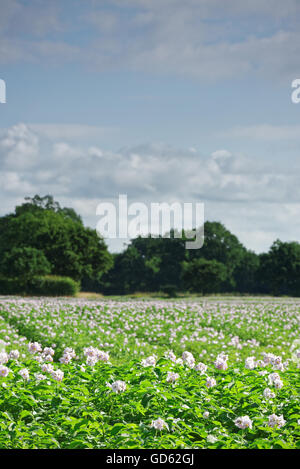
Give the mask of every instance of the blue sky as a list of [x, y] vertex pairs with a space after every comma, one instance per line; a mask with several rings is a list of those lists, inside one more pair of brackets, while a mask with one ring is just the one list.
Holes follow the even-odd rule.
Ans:
[[100, 201], [117, 199], [119, 193], [127, 193], [129, 198], [143, 202], [200, 201], [205, 203], [206, 219], [222, 221], [248, 247], [258, 252], [268, 249], [275, 239], [299, 240], [300, 232], [299, 146], [300, 142], [300, 106], [291, 102], [291, 82], [300, 76], [300, 6], [297, 0], [287, 0], [283, 8], [279, 0], [254, 0], [250, 3], [233, 0], [109, 0], [31, 0], [0, 0], [0, 78], [5, 80], [7, 88], [7, 104], [0, 104], [0, 179], [1, 213], [7, 213], [27, 195], [52, 193], [57, 200], [79, 211], [88, 225], [97, 226], [96, 207]]

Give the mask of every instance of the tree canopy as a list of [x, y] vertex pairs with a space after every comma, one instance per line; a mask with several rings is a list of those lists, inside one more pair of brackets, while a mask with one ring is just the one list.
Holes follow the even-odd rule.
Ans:
[[235, 236], [222, 223], [206, 221], [204, 225], [204, 243], [201, 249], [188, 250], [185, 245], [186, 237], [184, 232], [181, 238], [175, 237], [173, 230], [168, 237], [138, 237], [132, 240], [122, 253], [110, 254], [104, 241], [93, 229], [85, 227], [80, 216], [72, 208], [62, 207], [51, 195], [26, 197], [24, 203], [16, 207], [14, 212], [0, 218], [0, 275], [12, 278], [18, 277], [25, 283], [34, 276], [47, 274], [70, 277], [75, 280], [80, 280], [84, 289], [111, 294], [124, 294], [136, 292], [151, 292], [164, 291], [171, 295], [181, 291], [204, 293], [234, 292], [300, 296], [300, 245], [297, 241], [289, 242], [275, 241], [267, 253], [259, 254], [246, 249]]
[[73, 209], [60, 207], [59, 203], [54, 201], [52, 196], [41, 197], [36, 195], [32, 198], [27, 198], [24, 204], [16, 207], [15, 212], [0, 218], [0, 259], [7, 259], [17, 249], [31, 248], [43, 253], [50, 266], [50, 273], [54, 275], [68, 276], [76, 280], [81, 280], [85, 277], [97, 279], [112, 266], [112, 258], [103, 239], [99, 237], [95, 230], [84, 226], [80, 217]]

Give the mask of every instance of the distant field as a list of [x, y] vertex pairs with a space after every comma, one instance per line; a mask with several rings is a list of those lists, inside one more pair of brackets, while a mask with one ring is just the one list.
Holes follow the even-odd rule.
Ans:
[[185, 297], [174, 300], [150, 298], [142, 294], [140, 299], [113, 297], [109, 298], [81, 293], [79, 298], [72, 299], [0, 298], [0, 387], [1, 391], [0, 414], [0, 447], [5, 448], [300, 448], [300, 299], [286, 298], [216, 296], [212, 297]]

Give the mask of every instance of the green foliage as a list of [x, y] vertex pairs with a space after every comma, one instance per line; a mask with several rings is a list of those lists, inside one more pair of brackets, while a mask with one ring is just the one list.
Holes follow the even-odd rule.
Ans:
[[68, 277], [49, 276], [38, 276], [30, 278], [25, 284], [23, 278], [8, 278], [0, 276], [0, 294], [5, 295], [22, 295], [45, 296], [74, 296], [80, 290], [80, 283]]
[[[70, 208], [60, 208], [59, 204], [50, 196], [42, 197], [36, 196], [26, 203], [16, 208], [15, 213], [4, 217], [0, 218], [0, 258], [5, 259], [18, 249], [32, 249], [31, 253], [41, 251], [51, 267], [49, 273], [53, 275], [68, 276], [76, 280], [84, 278], [98, 279], [112, 266], [112, 260], [103, 239], [98, 236], [95, 230], [84, 227], [79, 216]], [[28, 277], [33, 277], [35, 273], [28, 270]], [[6, 268], [1, 271], [2, 275], [10, 270]]]
[[[217, 293], [232, 292], [300, 296], [300, 244], [296, 242], [284, 243], [278, 240], [271, 247], [268, 253], [259, 255], [246, 249], [233, 234], [218, 222], [204, 222], [204, 243], [201, 249], [186, 249], [187, 233], [182, 232], [183, 238], [175, 238], [176, 233], [172, 230], [167, 237], [138, 237], [132, 240], [123, 252], [111, 255], [103, 239], [97, 235], [96, 231], [84, 226], [80, 217], [72, 208], [63, 208], [49, 195], [42, 197], [37, 195], [31, 198], [27, 197], [25, 203], [16, 207], [15, 213], [0, 218], [0, 275], [4, 278], [18, 278], [18, 283], [28, 284], [33, 277], [47, 274], [70, 277], [81, 282], [83, 290], [100, 292], [106, 294], [132, 294], [139, 291], [156, 292], [164, 292], [171, 297], [185, 290], [202, 293]], [[10, 282], [3, 280], [0, 284], [0, 288], [5, 294], [12, 291]], [[17, 284], [14, 291], [19, 291]]]
[[18, 278], [21, 283], [26, 286], [29, 280], [36, 276], [48, 274], [51, 270], [51, 266], [42, 251], [31, 247], [13, 247], [10, 251], [6, 251], [1, 262], [1, 272], [8, 277], [13, 278]]
[[225, 265], [215, 260], [207, 260], [203, 258], [199, 258], [183, 264], [183, 279], [186, 289], [194, 292], [198, 292], [203, 294], [210, 293], [218, 291], [221, 284], [226, 278], [227, 271]]
[[33, 295], [54, 296], [75, 296], [80, 288], [80, 284], [74, 280], [69, 277], [49, 276], [41, 276], [33, 278], [28, 289], [28, 293]]
[[18, 279], [12, 278], [8, 278], [1, 275], [0, 276], [0, 294], [3, 295], [16, 295], [25, 294], [25, 287], [23, 282], [18, 281]]
[[[53, 299], [42, 300], [1, 300], [0, 341], [7, 344], [6, 353], [18, 349], [22, 355], [16, 359], [10, 354], [4, 362], [10, 373], [0, 375], [0, 449], [70, 449], [74, 448], [115, 449], [149, 448], [154, 449], [299, 449], [300, 425], [299, 371], [296, 361], [291, 360], [291, 342], [299, 336], [299, 303], [269, 300], [227, 303], [167, 301], [149, 302], [104, 302], [86, 303]], [[98, 347], [109, 338], [110, 361], [88, 364], [83, 349], [91, 345]], [[284, 370], [279, 370], [270, 363], [257, 361], [255, 369], [247, 369], [244, 358], [255, 355], [255, 360], [263, 358], [263, 352], [285, 356]], [[53, 360], [50, 364], [42, 353], [29, 354], [28, 341], [39, 341], [43, 347], [56, 344]], [[170, 342], [177, 358], [183, 357], [182, 352], [188, 350], [195, 355], [196, 363], [203, 362], [208, 366], [206, 371], [170, 356]], [[213, 361], [220, 352], [228, 354], [228, 369], [217, 369]], [[75, 349], [78, 358], [63, 364], [60, 359], [66, 346]], [[252, 422], [252, 428], [240, 429], [235, 424], [235, 418], [248, 415]], [[285, 422], [282, 427], [270, 427], [268, 420], [271, 414], [282, 415]], [[108, 386], [120, 379], [125, 385], [122, 392], [116, 392]], [[276, 371], [283, 387], [270, 384], [269, 376]], [[145, 366], [141, 361], [152, 353], [158, 355], [151, 366]], [[166, 424], [162, 430], [156, 430], [151, 423], [160, 417]], [[62, 381], [57, 381], [53, 372], [45, 364], [63, 372]], [[168, 380], [168, 373], [177, 373], [175, 383]], [[207, 377], [216, 379], [213, 387], [207, 387]], [[268, 386], [274, 397], [266, 399], [265, 392]], [[30, 379], [21, 377], [25, 367]], [[235, 338], [241, 346], [237, 348]]]
[[96, 290], [109, 294], [127, 294], [139, 291], [155, 292], [162, 291], [166, 285], [173, 285], [177, 293], [184, 290], [195, 292], [210, 293], [234, 292], [241, 293], [262, 293], [266, 294], [300, 296], [300, 244], [296, 242], [289, 243], [275, 242], [268, 253], [259, 255], [246, 249], [233, 234], [220, 223], [216, 222], [205, 222], [204, 229], [204, 243], [202, 248], [188, 251], [185, 247], [186, 237], [183, 232], [183, 238], [174, 238], [173, 234], [168, 238], [162, 238], [140, 237], [133, 239], [126, 249], [121, 253], [114, 255], [114, 264], [108, 273], [103, 276]]
[[296, 242], [282, 242], [278, 240], [273, 243], [273, 244], [267, 254], [261, 254], [260, 259], [259, 279], [263, 291], [267, 291], [274, 295], [284, 295], [300, 296], [300, 244]]
[[[240, 273], [248, 252], [242, 245], [235, 236], [230, 233], [221, 223], [213, 222], [205, 222], [204, 229], [204, 244], [202, 248], [193, 250], [187, 250], [185, 245], [187, 238], [183, 231], [183, 238], [175, 238], [175, 233], [171, 232], [169, 238], [161, 237], [156, 238], [146, 237], [138, 237], [132, 240], [129, 246], [121, 253], [114, 257], [114, 266], [103, 278], [102, 289], [105, 293], [114, 294], [132, 293], [136, 291], [162, 291], [167, 284], [175, 287], [177, 292], [186, 289], [193, 291], [204, 291], [211, 292], [212, 285], [215, 289], [214, 293], [225, 291], [233, 291], [239, 287], [243, 288], [246, 286], [241, 281], [243, 276], [245, 284], [248, 271], [241, 277]], [[212, 277], [207, 277], [210, 283], [206, 288], [204, 284], [202, 290], [196, 289], [182, 280], [188, 276], [182, 272], [189, 262], [192, 270], [192, 264], [200, 259], [221, 263], [225, 270], [213, 264], [215, 269], [223, 270], [219, 272], [218, 281], [212, 282]], [[248, 291], [252, 293], [255, 283], [249, 281]], [[253, 256], [258, 257], [253, 252]]]
[[[238, 374], [241, 381], [237, 381], [237, 372], [232, 370], [218, 376], [218, 385], [212, 389], [206, 389], [204, 377], [191, 370], [162, 361], [154, 368], [143, 369], [138, 361], [129, 360], [122, 368], [100, 363], [82, 373], [76, 364], [60, 365], [65, 375], [62, 383], [57, 383], [49, 374], [46, 381], [37, 382], [35, 378], [26, 383], [18, 374], [23, 364], [9, 363], [12, 373], [5, 381], [5, 403], [0, 403], [0, 447], [19, 449], [132, 449], [137, 448], [166, 449], [213, 448], [268, 449], [296, 449], [300, 434], [297, 425], [297, 412], [299, 418], [299, 402], [288, 402], [287, 394], [296, 384], [296, 373], [291, 374], [285, 393], [278, 396], [276, 402], [281, 401], [289, 423], [281, 429], [272, 429], [266, 425], [268, 415], [272, 413], [274, 406], [261, 400], [265, 380], [255, 372], [250, 373], [240, 370]], [[253, 422], [253, 429], [239, 430], [234, 424], [234, 419], [245, 414], [250, 415]], [[122, 379], [126, 384], [126, 390], [119, 394], [110, 391], [106, 383]], [[177, 372], [181, 377], [175, 386], [165, 381], [168, 371]], [[39, 366], [32, 359], [24, 363], [31, 376], [39, 372]], [[150, 426], [159, 416], [168, 426], [159, 432]], [[209, 419], [203, 418], [204, 412], [209, 412]], [[247, 402], [244, 397], [246, 393], [250, 395]]]
[[197, 250], [190, 250], [187, 255], [189, 260], [201, 258], [209, 260], [214, 260], [219, 262], [226, 266], [226, 277], [220, 285], [218, 291], [228, 292], [236, 290], [236, 284], [234, 276], [234, 270], [241, 262], [246, 249], [239, 241], [236, 236], [226, 229], [224, 225], [218, 222], [210, 222], [206, 221], [204, 225], [204, 243], [202, 248]]
[[177, 289], [176, 285], [172, 285], [168, 284], [167, 285], [163, 285], [161, 288], [161, 292], [166, 294], [169, 298], [175, 298], [177, 295]]
[[261, 291], [259, 283], [258, 274], [260, 264], [260, 260], [259, 256], [255, 253], [251, 251], [245, 250], [242, 255], [240, 262], [235, 268], [233, 273], [234, 277], [235, 286], [235, 290], [240, 293], [257, 293]]

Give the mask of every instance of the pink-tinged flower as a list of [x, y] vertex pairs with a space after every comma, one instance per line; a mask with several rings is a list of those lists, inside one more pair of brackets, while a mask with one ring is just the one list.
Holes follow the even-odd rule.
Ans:
[[218, 355], [214, 363], [215, 367], [220, 370], [225, 370], [228, 368], [227, 359], [228, 361], [228, 356], [221, 353], [221, 354]]
[[18, 360], [20, 355], [20, 354], [18, 350], [11, 350], [9, 353], [9, 359], [16, 360]]
[[55, 352], [53, 348], [49, 347], [45, 347], [43, 351], [43, 353], [45, 356], [49, 355], [54, 356]]
[[7, 353], [3, 351], [1, 352], [0, 353], [0, 364], [3, 364], [8, 362], [9, 357]]
[[71, 358], [75, 358], [76, 356], [75, 350], [74, 349], [70, 347], [66, 347], [64, 350], [63, 355], [68, 354]]
[[124, 381], [118, 380], [111, 384], [107, 384], [110, 389], [114, 392], [117, 393], [124, 392], [126, 389], [126, 383]]
[[273, 364], [273, 369], [275, 369], [279, 371], [283, 371], [282, 372], [285, 370], [284, 365], [284, 364], [280, 362], [281, 363], [277, 363]]
[[53, 365], [49, 363], [50, 364], [43, 364], [41, 367], [42, 371], [45, 372], [51, 373], [55, 370], [54, 369]]
[[195, 367], [194, 369], [197, 371], [200, 371], [201, 374], [204, 374], [207, 370], [207, 365], [203, 364], [205, 363], [199, 362]]
[[88, 356], [86, 360], [86, 364], [90, 366], [94, 366], [98, 361], [97, 357], [95, 356]]
[[238, 428], [243, 429], [249, 428], [252, 429], [252, 420], [248, 417], [250, 416], [241, 416], [243, 417], [239, 417], [233, 421]]
[[272, 361], [277, 357], [274, 354], [270, 353], [268, 353], [264, 352], [263, 354], [263, 358], [264, 362], [266, 365], [272, 363]]
[[272, 390], [268, 388], [266, 388], [263, 393], [264, 397], [268, 399], [272, 399], [276, 397], [274, 396], [276, 396], [274, 392], [270, 391]]
[[102, 351], [98, 351], [97, 357], [98, 355], [98, 360], [105, 362], [108, 362], [109, 360], [109, 354], [106, 352]]
[[47, 355], [46, 355], [43, 357], [45, 361], [49, 362], [53, 362], [53, 356], [49, 354]]
[[208, 411], [205, 411], [203, 414], [203, 418], [208, 419], [210, 414]]
[[169, 430], [169, 426], [168, 425], [163, 419], [159, 418], [157, 419], [152, 421], [150, 426], [156, 430], [160, 430], [160, 431], [164, 429], [165, 428]]
[[280, 428], [285, 425], [286, 421], [284, 420], [283, 415], [278, 416], [275, 414], [273, 414], [269, 416], [268, 424], [269, 426], [274, 428], [275, 427]]
[[109, 354], [94, 347], [90, 346], [90, 347], [84, 349], [84, 353], [87, 358], [87, 364], [92, 366], [96, 364], [99, 360], [104, 362], [108, 362], [109, 360]]
[[275, 388], [277, 389], [281, 389], [283, 386], [283, 382], [280, 380], [275, 380], [273, 383]]
[[265, 366], [265, 362], [262, 360], [257, 360], [256, 362], [256, 366], [259, 367], [264, 367]]
[[24, 368], [19, 371], [19, 375], [26, 381], [30, 380], [29, 379], [29, 373], [28, 369]]
[[1, 365], [0, 366], [0, 377], [7, 377], [11, 370], [5, 366]]
[[91, 346], [90, 347], [84, 348], [84, 355], [87, 357], [97, 357], [97, 349]]
[[177, 373], [172, 372], [168, 372], [166, 380], [168, 382], [174, 383], [175, 382], [179, 379], [180, 375]]
[[64, 355], [58, 360], [62, 363], [67, 364], [71, 362], [72, 360], [72, 356], [70, 354], [66, 353], [64, 353]]
[[57, 369], [57, 370], [52, 371], [51, 375], [54, 380], [61, 382], [63, 380], [64, 374], [61, 370]]
[[268, 378], [270, 382], [271, 383], [272, 383], [276, 380], [279, 380], [280, 379], [280, 375], [279, 374], [274, 372], [275, 373], [271, 373]]
[[275, 373], [270, 374], [268, 378], [269, 382], [270, 385], [274, 385], [277, 389], [281, 389], [283, 387], [283, 383], [280, 378], [279, 374], [275, 372]]
[[154, 356], [150, 356], [145, 359], [144, 358], [141, 362], [141, 365], [144, 367], [155, 366], [156, 364], [156, 358]]
[[208, 388], [213, 387], [216, 385], [216, 380], [213, 378], [208, 377], [206, 381], [206, 383], [205, 383]]
[[37, 342], [31, 342], [28, 344], [28, 348], [31, 353], [35, 353], [43, 351], [42, 350], [42, 345]]
[[46, 379], [48, 378], [44, 375], [40, 373], [36, 373], [35, 376], [35, 377], [37, 381], [41, 381]]
[[183, 363], [187, 365], [188, 367], [193, 368], [195, 365], [195, 359], [192, 353], [188, 352], [189, 351], [185, 351], [182, 353], [182, 357]]
[[165, 358], [169, 359], [170, 360], [175, 363], [176, 361], [176, 355], [172, 352], [174, 351], [167, 351], [165, 354]]
[[245, 368], [248, 369], [252, 370], [253, 369], [256, 367], [255, 357], [251, 356], [253, 357], [247, 357], [245, 361]]

